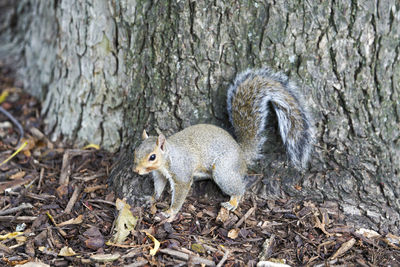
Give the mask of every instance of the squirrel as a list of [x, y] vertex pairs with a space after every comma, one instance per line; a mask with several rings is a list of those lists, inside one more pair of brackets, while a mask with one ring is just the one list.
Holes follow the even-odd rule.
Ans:
[[190, 189], [193, 181], [211, 178], [225, 194], [230, 195], [230, 201], [221, 203], [224, 208], [232, 211], [236, 209], [245, 191], [245, 184], [244, 179], [248, 167], [261, 157], [261, 149], [266, 137], [262, 135], [271, 107], [276, 114], [278, 121], [279, 132], [289, 158], [295, 167], [299, 169], [304, 168], [309, 158], [313, 143], [313, 127], [310, 114], [306, 110], [294, 84], [283, 74], [275, 73], [268, 68], [264, 68], [256, 70], [248, 70], [238, 75], [227, 91], [227, 108], [230, 122], [233, 126], [236, 140], [224, 129], [210, 124], [198, 124], [187, 128], [167, 138], [162, 134], [149, 137], [145, 129], [142, 134], [142, 143], [135, 149], [133, 171], [142, 176], [151, 172], [154, 179], [154, 191], [153, 200], [159, 199], [168, 180], [171, 188], [172, 194], [170, 209], [163, 213], [166, 217], [174, 217], [181, 208]]

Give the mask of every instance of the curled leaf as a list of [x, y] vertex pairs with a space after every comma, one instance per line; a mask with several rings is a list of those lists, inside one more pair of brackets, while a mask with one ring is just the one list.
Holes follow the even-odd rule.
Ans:
[[95, 148], [93, 149], [99, 150], [100, 148], [100, 146], [96, 144], [88, 144], [90, 145], [86, 145], [86, 146], [82, 148], [85, 150], [91, 148]]
[[74, 218], [58, 224], [58, 226], [62, 226], [74, 224], [81, 224], [83, 221], [83, 215], [79, 215], [78, 217]]
[[233, 228], [235, 229], [231, 229], [228, 233], [227, 236], [232, 239], [236, 239], [238, 236], [238, 234], [240, 230], [237, 228]]
[[67, 246], [64, 246], [60, 251], [58, 255], [61, 256], [75, 256], [76, 254], [73, 250], [73, 249]]
[[150, 255], [153, 256], [156, 254], [160, 246], [160, 242], [152, 235], [146, 231], [141, 231], [145, 233], [146, 233], [147, 236], [154, 242], [154, 246], [150, 251]]

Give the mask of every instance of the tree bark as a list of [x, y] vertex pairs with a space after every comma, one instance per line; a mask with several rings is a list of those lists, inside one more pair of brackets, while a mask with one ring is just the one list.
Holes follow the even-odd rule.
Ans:
[[[43, 100], [43, 113], [48, 125], [48, 132], [78, 144], [86, 142], [97, 143], [112, 151], [122, 148], [119, 159], [111, 175], [116, 191], [134, 201], [146, 194], [151, 194], [152, 186], [147, 177], [138, 177], [132, 174], [133, 151], [144, 127], [155, 135], [158, 130], [168, 135], [194, 124], [203, 122], [212, 123], [229, 129], [225, 108], [226, 89], [237, 73], [251, 67], [270, 66], [285, 73], [297, 83], [313, 113], [317, 132], [317, 140], [309, 170], [300, 174], [288, 166], [276, 130], [268, 131], [269, 140], [265, 146], [266, 157], [255, 170], [265, 174], [262, 184], [254, 191], [260, 195], [272, 198], [291, 196], [322, 201], [338, 201], [348, 221], [386, 231], [398, 232], [400, 220], [400, 128], [400, 5], [397, 0], [337, 1], [243, 1], [42, 1], [25, 0], [18, 3], [2, 1], [13, 15], [1, 19], [1, 25], [10, 25], [1, 28], [0, 39], [3, 43], [0, 53], [2, 61], [15, 66], [26, 89]], [[276, 127], [276, 121], [272, 120], [269, 126]]]

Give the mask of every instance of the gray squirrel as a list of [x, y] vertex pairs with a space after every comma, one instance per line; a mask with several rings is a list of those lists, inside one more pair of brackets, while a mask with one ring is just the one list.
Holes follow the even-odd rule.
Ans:
[[277, 117], [279, 131], [288, 156], [295, 167], [299, 169], [305, 167], [310, 155], [313, 144], [313, 127], [309, 114], [299, 96], [295, 85], [283, 74], [275, 73], [268, 68], [264, 68], [256, 70], [248, 70], [238, 75], [233, 83], [229, 88], [227, 94], [227, 107], [230, 121], [233, 125], [236, 141], [225, 129], [209, 124], [200, 124], [189, 127], [167, 138], [162, 133], [158, 136], [148, 136], [144, 129], [142, 136], [143, 141], [136, 149], [134, 153], [134, 165], [133, 170], [141, 176], [151, 172], [153, 176], [155, 192], [154, 199], [158, 199], [161, 195], [168, 180], [172, 193], [171, 206], [163, 215], [173, 218], [179, 211], [190, 189], [193, 181], [208, 178], [212, 179], [220, 188], [223, 192], [230, 196], [230, 201], [220, 204], [228, 210], [236, 210], [245, 191], [244, 177], [247, 172], [247, 167], [254, 164], [255, 160], [261, 157], [261, 149], [265, 139], [262, 134], [268, 119], [270, 102]]

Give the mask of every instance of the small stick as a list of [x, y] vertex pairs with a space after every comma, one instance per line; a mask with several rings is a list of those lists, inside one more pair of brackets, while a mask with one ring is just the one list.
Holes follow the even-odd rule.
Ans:
[[17, 207], [11, 208], [4, 210], [0, 211], [0, 216], [14, 213], [20, 211], [24, 209], [33, 208], [33, 206], [29, 203], [23, 203]]
[[9, 221], [18, 222], [30, 222], [34, 221], [39, 217], [33, 216], [20, 216], [16, 217], [11, 215], [6, 215], [8, 216], [0, 216], [0, 221], [3, 222], [11, 222]]
[[191, 255], [189, 255], [186, 253], [166, 248], [164, 249], [163, 249], [158, 250], [162, 253], [167, 254], [174, 257], [188, 261], [190, 259], [192, 259], [194, 264], [203, 264], [207, 266], [215, 266], [215, 262], [212, 261], [207, 259], [202, 258], [197, 256]]
[[115, 203], [113, 202], [101, 199], [88, 199], [90, 200], [86, 200], [90, 203], [98, 203], [107, 204], [113, 206], [115, 206]]
[[77, 200], [81, 191], [81, 186], [79, 185], [75, 185], [74, 191], [64, 211], [67, 215], [68, 214], [71, 212], [73, 207]]
[[256, 207], [256, 205], [254, 206], [248, 210], [244, 216], [235, 224], [233, 228], [239, 228], [240, 225], [255, 211]]
[[217, 267], [222, 267], [225, 262], [228, 258], [230, 253], [229, 250], [225, 250], [225, 253], [223, 257], [219, 263], [218, 263]]
[[6, 110], [1, 106], [0, 107], [0, 112], [4, 114], [18, 129], [19, 133], [20, 137], [19, 135], [18, 144], [19, 144], [21, 140], [24, 135], [24, 131], [22, 126], [21, 125], [18, 121], [18, 120], [13, 117], [13, 115]]
[[37, 188], [38, 189], [40, 190], [42, 182], [44, 175], [44, 169], [42, 166], [40, 173], [39, 180]]

